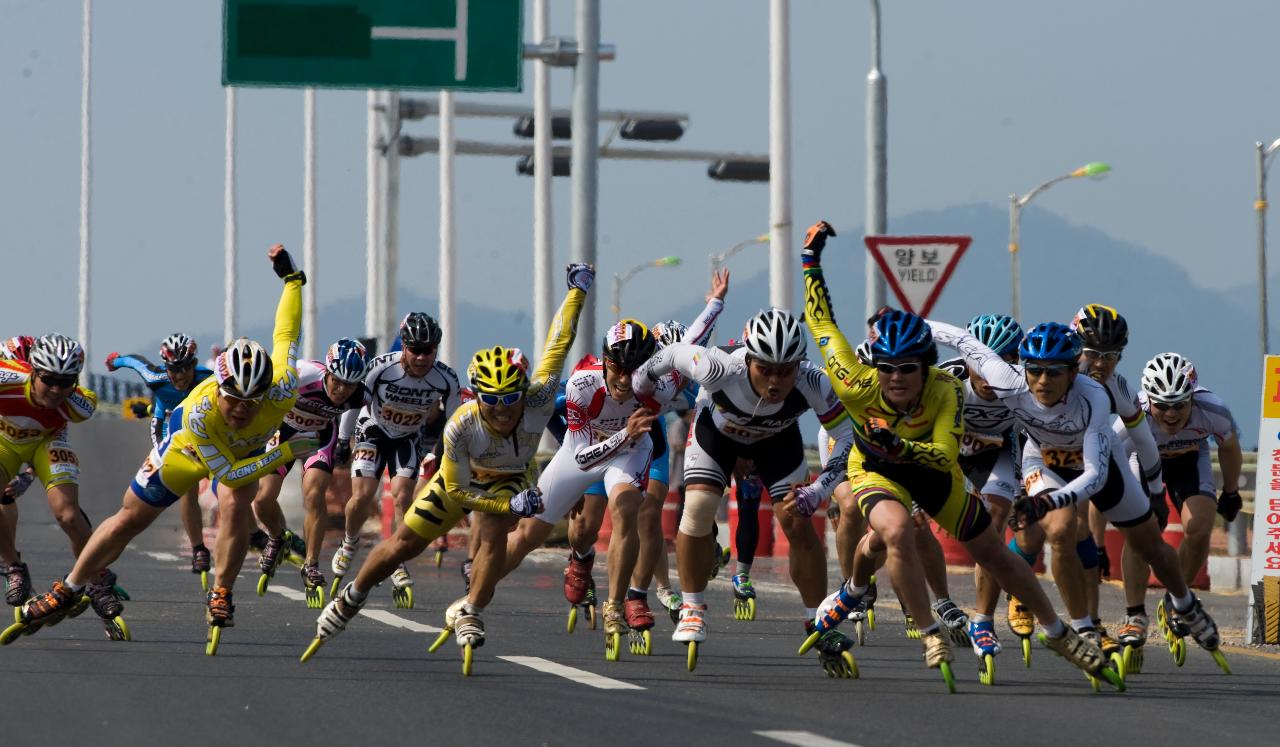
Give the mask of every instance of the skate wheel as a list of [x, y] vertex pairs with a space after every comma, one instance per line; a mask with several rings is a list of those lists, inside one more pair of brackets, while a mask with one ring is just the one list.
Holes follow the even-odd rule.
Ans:
[[851, 652], [847, 650], [841, 653], [841, 657], [845, 666], [846, 678], [857, 679], [861, 676], [857, 666], [856, 661]]
[[1101, 680], [1097, 677], [1093, 675], [1086, 673], [1086, 677], [1088, 680], [1094, 692], [1100, 692], [1101, 688]]
[[301, 663], [305, 663], [309, 661], [321, 647], [325, 641], [323, 638], [316, 636], [303, 653], [300, 659]]
[[631, 654], [641, 656], [649, 656], [652, 652], [652, 641], [650, 629], [632, 630], [630, 634], [630, 642], [629, 649]]
[[208, 592], [209, 587], [209, 571], [200, 571], [200, 580], [202, 591]]
[[25, 623], [19, 621], [7, 627], [0, 635], [0, 645], [8, 645], [17, 640], [20, 635], [24, 633], [27, 627]]
[[1126, 678], [1126, 670], [1124, 662], [1124, 657], [1122, 653], [1117, 651], [1110, 654], [1109, 659], [1109, 665], [1119, 676], [1122, 681]]
[[331, 599], [337, 596], [339, 592], [342, 579], [342, 576], [335, 576], [330, 586], [329, 592], [329, 596]]
[[452, 632], [451, 628], [445, 628], [428, 648], [428, 653], [434, 653], [446, 642], [447, 642]]
[[117, 584], [113, 586], [113, 591], [119, 601], [131, 601], [131, 597], [125, 589]]
[[867, 621], [870, 630], [874, 631], [876, 627], [876, 616], [873, 607], [869, 607], [866, 611]]
[[103, 621], [106, 633], [109, 639], [115, 641], [131, 641], [131, 635], [123, 616], [117, 616], [111, 619]]
[[21, 606], [17, 606], [13, 608], [14, 615], [13, 615], [15, 624], [22, 621], [21, 610]]
[[90, 605], [90, 599], [87, 595], [83, 595], [80, 599], [68, 612], [65, 616], [59, 616], [52, 619], [46, 624], [50, 627], [57, 625], [65, 617], [70, 617], [75, 618], [82, 614]]
[[258, 580], [256, 589], [258, 596], [264, 596], [269, 586], [271, 576], [267, 574], [263, 573]]
[[1231, 675], [1232, 671], [1226, 658], [1222, 651], [1214, 649], [1211, 653], [1211, 655], [1216, 664], [1222, 669], [1225, 674]]
[[982, 685], [990, 686], [994, 684], [995, 678], [995, 673], [994, 656], [991, 654], [984, 654], [979, 661], [979, 680]]
[[586, 609], [590, 630], [597, 630], [597, 614], [595, 605], [589, 605]]
[[465, 676], [470, 676], [472, 672], [474, 648], [471, 644], [467, 644], [463, 647], [462, 674]]
[[1122, 676], [1126, 678], [1131, 675], [1140, 674], [1142, 670], [1143, 660], [1143, 651], [1142, 647], [1126, 646], [1122, 659]]
[[956, 693], [956, 681], [950, 665], [948, 662], [943, 662], [939, 665], [939, 669], [950, 693]]
[[1023, 637], [1021, 639], [1023, 658], [1026, 668], [1030, 668], [1032, 660], [1031, 645], [1030, 637]]
[[571, 634], [575, 631], [578, 615], [578, 606], [572, 606], [569, 612], [566, 627], [567, 632]]
[[606, 644], [605, 651], [607, 661], [615, 662], [620, 660], [621, 649], [620, 644], [620, 633], [615, 632], [613, 633], [607, 633], [605, 641]]
[[392, 593], [395, 606], [401, 609], [412, 609], [414, 605], [413, 600], [412, 585], [393, 589]]
[[695, 640], [687, 644], [687, 668], [689, 672], [693, 672], [696, 668], [698, 655], [698, 644]]
[[[1101, 678], [1104, 679], [1121, 692], [1125, 691], [1126, 687], [1123, 676], [1117, 671], [1110, 666], [1106, 666], [1100, 672]], [[1094, 690], [1098, 690], [1097, 685]]]
[[858, 646], [864, 646], [865, 644], [867, 629], [867, 625], [865, 621], [860, 620], [854, 622], [854, 629], [856, 641]]
[[1182, 667], [1185, 663], [1186, 659], [1186, 645], [1184, 639], [1175, 637], [1168, 647], [1172, 655], [1175, 663], [1178, 667]]
[[815, 631], [807, 637], [798, 650], [797, 655], [803, 656], [805, 654], [815, 645], [821, 636], [820, 631]]
[[324, 605], [324, 588], [321, 586], [307, 588], [305, 592], [306, 604], [309, 609], [321, 609]]
[[435, 566], [438, 568], [442, 566], [443, 562], [444, 554], [444, 550], [436, 550], [434, 556]]
[[210, 626], [208, 631], [206, 648], [205, 653], [208, 656], [215, 656], [220, 641], [222, 630], [222, 626]]
[[756, 600], [753, 598], [735, 599], [734, 615], [735, 619], [745, 621], [754, 621], [756, 614]]

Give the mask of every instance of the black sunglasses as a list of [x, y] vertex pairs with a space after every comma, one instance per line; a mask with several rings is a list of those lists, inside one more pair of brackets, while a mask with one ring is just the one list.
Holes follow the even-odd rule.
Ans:
[[437, 349], [437, 345], [427, 344], [414, 344], [412, 345], [405, 345], [404, 350], [415, 355], [430, 355], [436, 353]]
[[171, 364], [166, 365], [166, 370], [172, 373], [180, 373], [192, 370], [195, 366], [195, 361], [187, 361], [187, 362]]
[[58, 375], [45, 373], [41, 373], [36, 377], [46, 386], [52, 388], [70, 388], [76, 386], [79, 377], [71, 375]]
[[1154, 409], [1162, 411], [1172, 410], [1181, 412], [1191, 403], [1187, 400], [1171, 403], [1157, 402], [1153, 402], [1152, 405]]
[[1024, 370], [1026, 374], [1034, 377], [1048, 376], [1050, 378], [1056, 378], [1065, 375], [1072, 365], [1063, 363], [1065, 364], [1041, 365], [1035, 365], [1033, 364], [1024, 366]]

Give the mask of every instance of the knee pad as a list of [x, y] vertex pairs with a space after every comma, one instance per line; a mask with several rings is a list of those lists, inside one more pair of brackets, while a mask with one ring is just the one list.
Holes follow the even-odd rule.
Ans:
[[690, 487], [686, 492], [683, 512], [680, 522], [679, 531], [693, 537], [701, 537], [711, 535], [715, 528], [715, 516], [721, 497], [721, 492], [704, 488], [700, 486]]
[[1091, 535], [1082, 540], [1076, 544], [1076, 551], [1082, 563], [1083, 567], [1087, 570], [1098, 567], [1099, 562], [1098, 549], [1095, 541]]
[[1037, 556], [1026, 552], [1018, 545], [1016, 537], [1014, 537], [1009, 540], [1008, 547], [1011, 550], [1025, 561], [1030, 566], [1034, 566]]

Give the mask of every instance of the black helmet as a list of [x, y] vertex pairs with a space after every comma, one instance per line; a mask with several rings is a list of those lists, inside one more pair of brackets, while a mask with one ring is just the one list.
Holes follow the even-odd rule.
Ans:
[[1081, 308], [1074, 317], [1070, 326], [1080, 336], [1083, 347], [1104, 352], [1111, 351], [1121, 352], [1128, 342], [1128, 326], [1126, 320], [1114, 308], [1100, 304], [1090, 304]]
[[438, 346], [442, 338], [442, 331], [435, 319], [422, 312], [412, 312], [407, 315], [400, 324], [399, 331], [403, 347], [408, 347], [412, 345], [429, 345]]
[[627, 372], [636, 370], [655, 354], [657, 347], [655, 338], [645, 324], [633, 319], [623, 319], [608, 329], [603, 340], [602, 356], [604, 360], [614, 363]]

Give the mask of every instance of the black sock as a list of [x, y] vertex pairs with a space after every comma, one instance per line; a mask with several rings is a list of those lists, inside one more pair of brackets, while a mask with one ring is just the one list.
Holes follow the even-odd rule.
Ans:
[[1126, 614], [1130, 616], [1138, 615], [1147, 616], [1145, 605], [1134, 606], [1126, 607]]

